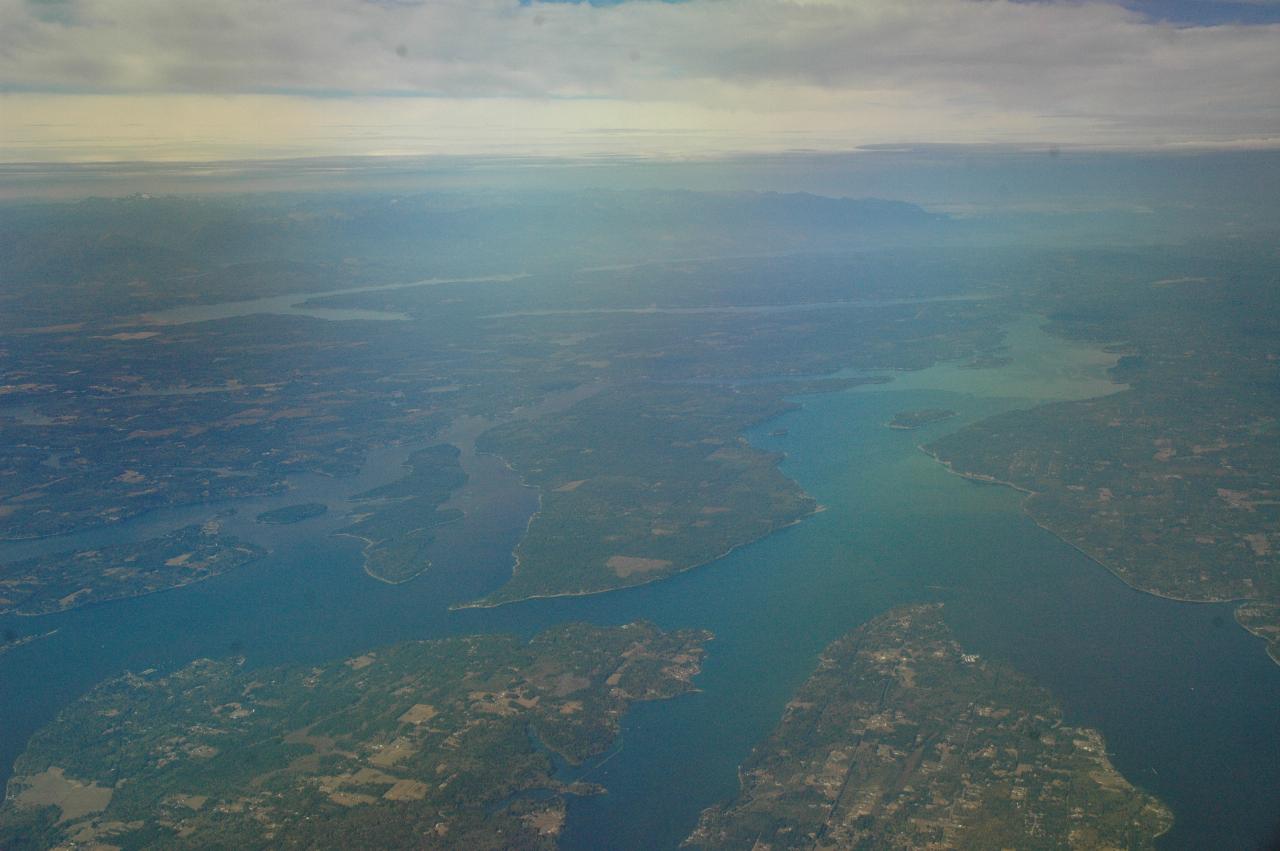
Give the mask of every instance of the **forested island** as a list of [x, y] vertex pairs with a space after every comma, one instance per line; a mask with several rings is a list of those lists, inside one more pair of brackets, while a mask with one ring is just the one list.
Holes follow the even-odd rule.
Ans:
[[257, 515], [256, 520], [259, 522], [276, 525], [288, 525], [323, 515], [328, 512], [328, 507], [323, 503], [300, 503], [263, 512]]

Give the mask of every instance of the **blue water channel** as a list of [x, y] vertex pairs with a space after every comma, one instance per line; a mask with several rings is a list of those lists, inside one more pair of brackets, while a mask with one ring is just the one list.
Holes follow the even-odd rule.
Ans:
[[[667, 628], [700, 627], [716, 633], [695, 695], [632, 707], [619, 744], [605, 759], [577, 770], [610, 794], [572, 800], [564, 841], [569, 848], [672, 849], [689, 833], [701, 809], [735, 793], [737, 764], [776, 723], [786, 702], [830, 641], [893, 605], [920, 600], [944, 600], [950, 622], [969, 651], [1005, 659], [1052, 691], [1070, 722], [1100, 728], [1119, 771], [1170, 804], [1178, 821], [1161, 842], [1167, 848], [1253, 848], [1272, 840], [1280, 808], [1280, 669], [1232, 619], [1230, 606], [1177, 603], [1137, 592], [1023, 516], [1017, 492], [952, 476], [916, 448], [918, 443], [1004, 409], [1116, 391], [1104, 375], [1112, 356], [1049, 337], [1029, 318], [1010, 328], [1011, 365], [996, 370], [967, 370], [951, 364], [897, 376], [891, 383], [802, 398], [803, 407], [750, 431], [755, 445], [787, 453], [782, 468], [824, 505], [825, 511], [704, 567], [640, 588], [594, 596], [533, 601], [485, 610], [448, 611], [499, 586], [511, 570], [511, 553], [538, 501], [498, 459], [474, 454], [469, 444], [484, 423], [460, 422], [446, 438], [460, 445], [471, 482], [454, 500], [468, 515], [456, 534], [442, 542], [431, 571], [408, 583], [388, 586], [363, 573], [358, 542], [325, 534], [342, 524], [347, 496], [398, 475], [409, 446], [375, 453], [359, 481], [301, 477], [294, 493], [245, 506], [224, 521], [230, 530], [272, 548], [272, 555], [244, 568], [187, 588], [38, 618], [0, 617], [0, 626], [24, 635], [58, 632], [0, 655], [0, 765], [8, 769], [31, 733], [92, 684], [126, 669], [172, 668], [197, 657], [243, 653], [251, 665], [315, 662], [402, 640], [484, 631], [531, 633], [567, 619], [616, 624], [643, 617]], [[218, 512], [205, 506], [73, 538], [0, 546], [0, 561], [48, 548], [93, 545]], [[268, 527], [250, 521], [264, 508], [313, 499], [330, 504], [330, 514], [292, 526]], [[928, 407], [952, 408], [960, 415], [915, 432], [884, 427], [896, 411]]]

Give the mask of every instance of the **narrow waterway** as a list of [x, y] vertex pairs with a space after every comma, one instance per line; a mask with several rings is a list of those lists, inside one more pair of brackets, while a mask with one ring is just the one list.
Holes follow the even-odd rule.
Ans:
[[320, 291], [304, 292], [236, 301], [191, 305], [149, 312], [133, 318], [133, 323], [155, 325], [176, 325], [225, 319], [260, 314], [302, 316], [331, 321], [357, 320], [374, 321], [409, 320], [409, 316], [399, 312], [351, 308], [334, 308], [312, 303], [312, 300], [335, 296], [370, 293], [457, 283], [514, 282], [527, 276], [521, 274], [476, 277], [426, 279], [414, 282]]
[[[245, 568], [175, 591], [38, 618], [0, 618], [0, 626], [29, 634], [58, 631], [0, 656], [0, 761], [5, 773], [31, 733], [92, 684], [121, 670], [176, 667], [196, 657], [244, 653], [250, 665], [313, 662], [401, 640], [482, 631], [531, 632], [570, 619], [614, 624], [644, 617], [664, 627], [703, 627], [716, 633], [696, 695], [634, 707], [625, 719], [622, 741], [608, 759], [580, 770], [611, 793], [573, 801], [565, 840], [570, 848], [673, 849], [692, 827], [701, 808], [734, 794], [737, 764], [775, 724], [784, 705], [828, 642], [893, 605], [915, 600], [944, 599], [952, 623], [969, 650], [1007, 659], [1055, 693], [1071, 722], [1101, 728], [1120, 771], [1169, 802], [1179, 821], [1163, 843], [1170, 848], [1259, 848], [1274, 825], [1280, 792], [1280, 672], [1257, 641], [1233, 624], [1228, 607], [1176, 603], [1140, 594], [1021, 514], [1020, 494], [950, 476], [915, 445], [1002, 409], [1114, 391], [1104, 373], [1113, 356], [1050, 337], [1030, 318], [1009, 328], [1011, 365], [976, 371], [949, 364], [895, 376], [892, 382], [802, 399], [803, 408], [754, 429], [748, 437], [759, 446], [788, 453], [783, 468], [829, 510], [701, 568], [649, 586], [592, 597], [543, 600], [483, 610], [447, 610], [501, 585], [511, 569], [511, 552], [538, 500], [499, 459], [474, 454], [474, 438], [488, 423], [460, 419], [442, 439], [460, 446], [470, 481], [451, 501], [467, 513], [455, 536], [439, 538], [431, 571], [395, 587], [364, 575], [357, 542], [325, 534], [343, 523], [345, 498], [396, 476], [411, 446], [376, 452], [357, 481], [306, 477], [290, 495], [241, 506], [226, 528], [272, 547], [273, 554]], [[257, 511], [298, 501], [326, 501], [330, 514], [291, 526], [269, 527], [251, 522]], [[912, 433], [884, 427], [897, 410], [948, 407], [959, 416]], [[104, 543], [187, 521], [181, 513], [84, 534]], [[21, 549], [67, 545], [55, 540], [0, 546], [0, 561]], [[575, 400], [568, 394], [520, 415], [532, 415]], [[192, 519], [217, 511], [189, 509]]]

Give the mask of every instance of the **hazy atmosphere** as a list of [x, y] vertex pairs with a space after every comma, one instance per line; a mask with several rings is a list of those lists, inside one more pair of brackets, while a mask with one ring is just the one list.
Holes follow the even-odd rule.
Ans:
[[1280, 4], [1269, 0], [895, 0], [533, 0], [0, 0], [0, 784], [0, 848], [622, 851], [837, 849], [1280, 849], [1280, 61]]
[[922, 142], [1048, 144], [1115, 148], [1258, 147], [1277, 143], [1276, 79], [1280, 77], [1280, 6], [1266, 2], [1025, 2], [949, 0], [692, 0], [688, 2], [518, 3], [513, 0], [322, 0], [225, 0], [196, 4], [123, 0], [6, 0], [0, 15], [4, 158], [13, 161], [184, 160], [345, 155], [432, 154], [697, 156], [787, 150], [841, 151], [864, 145]]

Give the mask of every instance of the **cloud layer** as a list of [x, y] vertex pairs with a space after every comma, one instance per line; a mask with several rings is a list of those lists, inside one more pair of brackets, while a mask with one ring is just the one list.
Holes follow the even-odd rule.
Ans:
[[[531, 124], [530, 146], [581, 144], [585, 132], [603, 152], [642, 147], [637, 152], [849, 147], [873, 142], [1035, 142], [1127, 146], [1267, 144], [1280, 137], [1280, 25], [1177, 27], [1104, 3], [1015, 3], [1004, 0], [696, 0], [678, 4], [638, 0], [614, 6], [484, 0], [208, 0], [199, 3], [168, 0], [0, 0], [0, 84], [5, 88], [4, 155], [41, 144], [36, 120], [59, 107], [78, 133], [95, 131], [84, 110], [110, 103], [163, 136], [159, 115], [147, 111], [164, 102], [243, 104], [229, 122], [249, 121], [264, 94], [286, 102], [283, 121], [266, 120], [263, 136], [314, 131], [316, 114], [351, 109], [357, 125], [376, 136], [367, 146], [417, 152], [448, 144], [511, 146]], [[341, 153], [360, 146], [344, 132]], [[491, 132], [516, 133], [496, 141]]]

